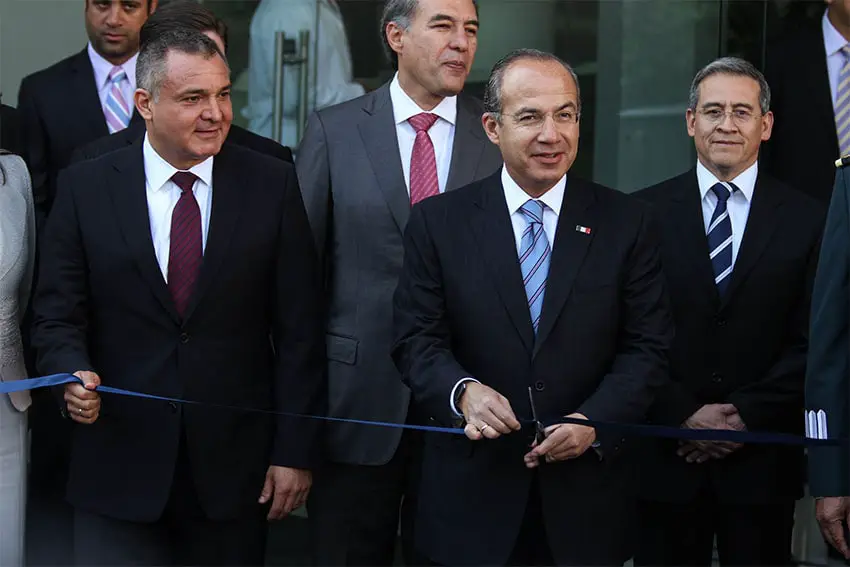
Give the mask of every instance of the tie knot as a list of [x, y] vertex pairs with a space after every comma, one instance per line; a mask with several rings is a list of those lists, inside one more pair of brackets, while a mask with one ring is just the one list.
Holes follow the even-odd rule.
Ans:
[[737, 190], [737, 187], [730, 183], [718, 183], [711, 187], [712, 191], [720, 202], [726, 202], [729, 198], [733, 192]]
[[427, 132], [434, 124], [438, 118], [437, 114], [427, 113], [421, 113], [409, 118], [408, 121], [415, 130], [417, 134], [421, 132]]
[[191, 191], [197, 176], [191, 172], [185, 171], [178, 171], [173, 175], [171, 179], [181, 190], [184, 194]]
[[533, 199], [529, 199], [526, 203], [521, 206], [520, 210], [527, 218], [532, 223], [542, 223], [544, 208], [545, 206], [543, 202]]
[[110, 72], [108, 78], [111, 83], [117, 84], [124, 80], [127, 76], [126, 72], [120, 67], [114, 66]]

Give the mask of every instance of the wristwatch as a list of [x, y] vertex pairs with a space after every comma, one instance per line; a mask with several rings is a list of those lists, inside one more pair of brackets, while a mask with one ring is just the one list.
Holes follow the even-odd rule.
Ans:
[[462, 417], [463, 413], [461, 409], [460, 404], [461, 399], [467, 388], [469, 381], [467, 380], [458, 385], [455, 390], [454, 395], [453, 401], [454, 407]]

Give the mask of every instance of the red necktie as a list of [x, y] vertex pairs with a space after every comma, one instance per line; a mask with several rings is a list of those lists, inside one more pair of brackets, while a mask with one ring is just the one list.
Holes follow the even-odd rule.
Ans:
[[410, 174], [410, 195], [411, 205], [439, 193], [439, 187], [435, 153], [428, 131], [438, 119], [437, 115], [429, 113], [421, 113], [407, 119], [416, 132], [411, 159]]
[[183, 191], [172, 212], [168, 269], [168, 287], [180, 316], [184, 316], [193, 292], [203, 257], [201, 218], [200, 209], [192, 190], [196, 176], [189, 172], [178, 172], [170, 179]]

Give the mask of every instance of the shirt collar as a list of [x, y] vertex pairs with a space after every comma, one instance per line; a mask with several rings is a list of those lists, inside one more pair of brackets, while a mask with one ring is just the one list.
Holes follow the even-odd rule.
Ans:
[[[180, 171], [159, 155], [150, 143], [146, 132], [144, 139], [143, 146], [143, 152], [145, 173], [145, 177], [151, 191], [159, 191], [164, 189], [167, 183], [176, 172]], [[213, 162], [214, 158], [211, 156], [202, 162], [187, 170], [194, 174], [204, 183], [211, 188], [212, 184]]]
[[435, 108], [430, 111], [425, 111], [419, 107], [417, 103], [401, 88], [398, 78], [398, 73], [396, 73], [390, 85], [390, 95], [393, 108], [394, 117], [396, 125], [406, 122], [411, 117], [424, 112], [429, 112], [434, 114], [453, 125], [456, 123], [457, 109], [457, 96], [445, 97]]
[[829, 57], [839, 52], [848, 42], [835, 28], [830, 21], [828, 17], [828, 12], [824, 11], [822, 22], [822, 27], [825, 50], [827, 57]]
[[[521, 188], [513, 179], [503, 164], [501, 172], [501, 180], [508, 208], [509, 214], [513, 215], [532, 197]], [[567, 175], [564, 175], [552, 188], [537, 199], [542, 202], [557, 215], [559, 215], [563, 200], [567, 181]]]
[[[748, 202], [752, 201], [756, 181], [758, 173], [758, 161], [729, 182], [734, 184], [744, 196]], [[697, 166], [697, 176], [701, 199], [704, 199], [713, 186], [720, 182], [698, 159]]]
[[[87, 47], [87, 52], [93, 68], [96, 84], [99, 91], [104, 88], [109, 79], [109, 74], [114, 66], [102, 56], [95, 51], [90, 42]], [[138, 52], [129, 59], [119, 66], [125, 71], [132, 91], [136, 89], [136, 77], [135, 75]]]

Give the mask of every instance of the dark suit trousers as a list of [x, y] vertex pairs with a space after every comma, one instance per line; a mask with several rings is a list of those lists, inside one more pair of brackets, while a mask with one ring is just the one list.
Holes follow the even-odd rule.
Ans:
[[[74, 562], [79, 566], [108, 565], [118, 566], [137, 565], [224, 566], [264, 564], [268, 526], [265, 519], [268, 507], [258, 505], [255, 513], [233, 521], [213, 521], [207, 518], [199, 503], [183, 439], [181, 443], [169, 501], [161, 518], [155, 523], [138, 523], [114, 519], [77, 509], [74, 518]], [[257, 487], [258, 498], [261, 487]]]
[[356, 465], [327, 462], [315, 475], [307, 506], [311, 530], [311, 544], [314, 564], [325, 566], [391, 566], [394, 562], [396, 541], [401, 518], [403, 556], [407, 565], [418, 563], [413, 552], [412, 540], [416, 495], [421, 464], [421, 436], [417, 431], [406, 430], [393, 458], [384, 465]]
[[639, 505], [639, 520], [637, 549], [634, 566], [711, 566], [715, 534], [720, 566], [786, 566], [791, 564], [791, 546], [795, 502], [784, 498], [768, 504], [719, 504], [712, 496], [704, 495], [695, 502], [685, 504], [642, 501]]

